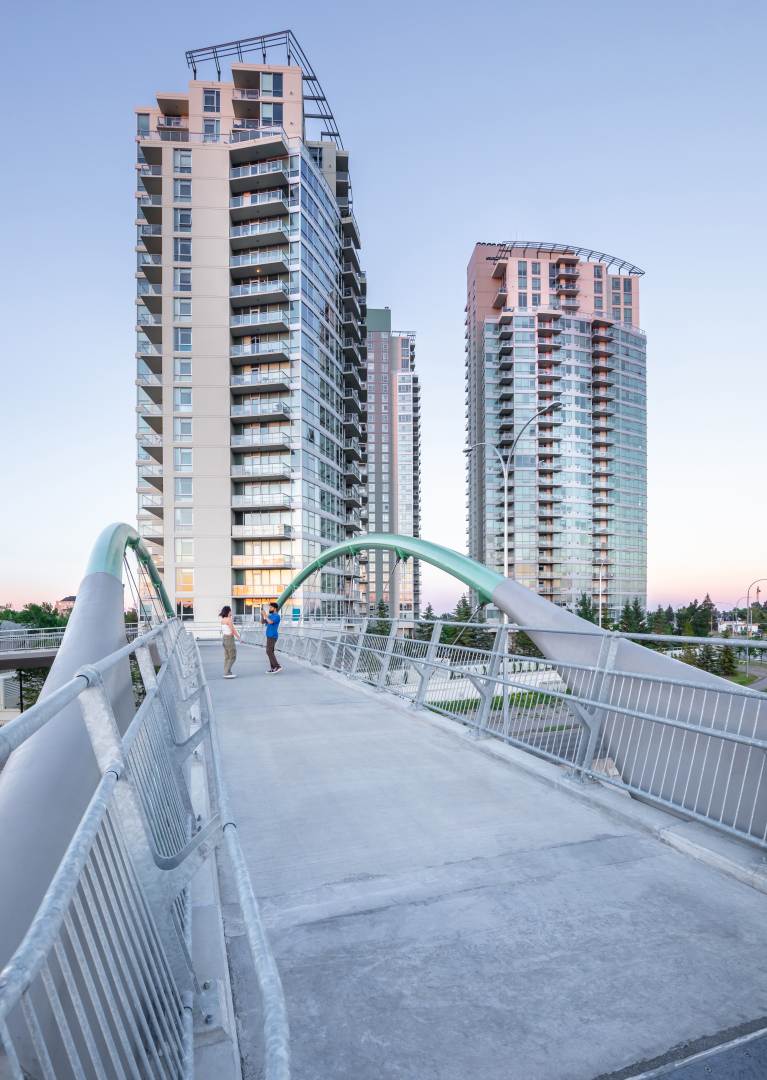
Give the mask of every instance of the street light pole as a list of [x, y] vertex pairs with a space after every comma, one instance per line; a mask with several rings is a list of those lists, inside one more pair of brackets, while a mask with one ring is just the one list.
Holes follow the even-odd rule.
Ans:
[[[761, 591], [758, 587], [759, 583], [767, 580], [767, 578], [763, 578], [754, 580], [748, 587], [746, 596], [747, 600], [747, 616], [746, 635], [747, 641], [751, 636], [751, 612], [750, 591], [756, 585], [757, 601]], [[749, 672], [749, 667], [750, 653], [747, 645], [746, 650], [746, 675], [748, 678]]]
[[[516, 447], [527, 428], [539, 417], [562, 409], [562, 402], [552, 402], [529, 418], [515, 437], [505, 459], [498, 447], [486, 441], [476, 442], [463, 451], [467, 455], [480, 446], [489, 446], [497, 455], [501, 464], [504, 490], [503, 505], [503, 576], [508, 578], [509, 556], [509, 482], [511, 465]], [[508, 638], [505, 639], [502, 663], [503, 683], [503, 731], [508, 731], [509, 702], [506, 681], [507, 670]], [[508, 624], [508, 616], [505, 612], [501, 615], [503, 624]]]

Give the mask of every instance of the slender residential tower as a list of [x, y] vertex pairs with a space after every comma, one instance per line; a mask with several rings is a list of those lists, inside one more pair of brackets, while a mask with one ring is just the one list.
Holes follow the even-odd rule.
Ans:
[[[164, 572], [165, 583], [181, 615], [206, 623], [232, 598], [235, 612], [247, 617], [278, 594], [299, 568], [325, 548], [359, 531], [362, 495], [357, 465], [364, 450], [365, 280], [360, 268], [358, 227], [353, 212], [348, 156], [318, 80], [291, 31], [196, 50], [186, 54], [193, 78], [184, 92], [157, 93], [155, 105], [137, 109], [137, 374], [139, 530]], [[363, 608], [358, 561], [325, 567], [295, 598], [293, 614], [347, 615]], [[231, 80], [222, 80], [221, 63], [231, 61]]]
[[[617, 617], [625, 600], [646, 602], [646, 339], [639, 327], [639, 268], [619, 259], [593, 250], [562, 244], [517, 241], [506, 244], [477, 244], [468, 266], [466, 321], [466, 374], [469, 553], [503, 573], [503, 469], [496, 447], [505, 462], [514, 448], [509, 474], [509, 576], [558, 604], [573, 608], [584, 593], [605, 619]], [[557, 403], [562, 407], [534, 421], [518, 439], [523, 427], [538, 411]]]
[[[367, 440], [367, 526], [369, 532], [389, 532], [420, 536], [420, 385], [415, 369], [415, 333], [408, 331], [391, 331], [391, 309], [370, 309], [367, 314], [368, 343], [367, 368], [368, 435]], [[392, 616], [407, 619], [418, 615], [420, 607], [420, 565], [416, 559], [397, 563], [394, 553], [380, 551], [370, 552], [367, 579], [368, 607], [373, 614], [382, 601]]]

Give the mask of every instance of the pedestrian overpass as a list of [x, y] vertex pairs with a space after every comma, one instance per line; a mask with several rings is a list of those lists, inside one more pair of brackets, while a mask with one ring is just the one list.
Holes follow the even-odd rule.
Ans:
[[[172, 615], [158, 575], [133, 529], [117, 525], [100, 537], [39, 704], [0, 729], [0, 1045], [0, 1077], [261, 1077], [274, 1078], [485, 1077], [495, 1080], [594, 1080], [603, 1078], [765, 1075], [767, 975], [762, 961], [767, 880], [767, 699], [620, 636], [601, 631], [454, 552], [407, 537], [360, 536], [353, 548], [386, 546], [444, 567], [506, 613], [509, 624], [448, 627], [440, 621], [412, 630], [383, 619], [287, 623], [280, 642], [285, 671], [267, 679], [259, 629], [247, 628], [233, 682], [221, 679], [220, 644], [196, 639]], [[121, 575], [125, 547], [134, 547], [167, 618], [126, 642]], [[344, 544], [301, 573], [292, 586], [339, 553]], [[519, 650], [522, 630], [537, 648]]]

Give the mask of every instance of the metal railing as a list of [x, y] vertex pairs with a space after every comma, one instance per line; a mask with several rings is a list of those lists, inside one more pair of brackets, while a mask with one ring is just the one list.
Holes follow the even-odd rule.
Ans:
[[[22, 627], [16, 629], [8, 629], [0, 630], [0, 652], [20, 651], [41, 649], [46, 650], [57, 649], [60, 645], [67, 626], [50, 628]], [[138, 627], [136, 623], [126, 623], [126, 637], [128, 641], [134, 640], [138, 632]], [[142, 631], [148, 629], [148, 624], [141, 624]]]
[[[413, 622], [374, 619], [357, 621], [282, 623], [282, 652], [341, 673], [470, 726], [478, 734], [488, 735], [569, 767], [574, 778], [597, 780], [767, 849], [767, 696], [686, 667], [679, 678], [619, 669], [615, 664], [618, 642], [626, 638], [679, 648], [679, 642], [722, 649], [744, 646], [729, 639], [671, 639], [663, 636], [602, 634], [596, 664], [565, 663], [528, 654], [526, 633], [542, 633], [541, 628], [441, 622], [416, 624], [419, 634], [413, 635]], [[245, 642], [261, 644], [260, 631], [245, 629]], [[559, 631], [571, 641], [579, 636], [571, 630]], [[767, 650], [767, 642], [747, 643]]]
[[[0, 976], [0, 1043], [10, 1077], [192, 1077], [197, 1016], [204, 1032], [207, 984], [200, 984], [192, 963], [190, 881], [219, 845], [225, 846], [234, 872], [237, 897], [263, 999], [265, 1075], [270, 1080], [289, 1080], [288, 1025], [281, 982], [266, 938], [221, 776], [215, 717], [196, 644], [177, 620], [165, 622], [98, 662], [78, 671], [73, 678], [0, 730], [0, 766], [29, 739], [76, 702], [98, 766], [99, 781], [31, 924]], [[144, 698], [121, 736], [108, 687], [127, 674], [129, 660], [139, 669]], [[205, 822], [196, 816], [188, 769], [192, 753], [204, 759], [210, 814]]]

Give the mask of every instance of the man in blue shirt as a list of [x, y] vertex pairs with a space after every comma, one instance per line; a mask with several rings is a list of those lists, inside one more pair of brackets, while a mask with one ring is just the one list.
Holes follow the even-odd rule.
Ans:
[[281, 665], [277, 662], [275, 654], [275, 649], [278, 638], [278, 630], [281, 619], [279, 612], [278, 605], [273, 601], [269, 606], [269, 610], [266, 616], [262, 615], [262, 621], [266, 626], [266, 652], [270, 667], [268, 673], [275, 673], [282, 670]]

